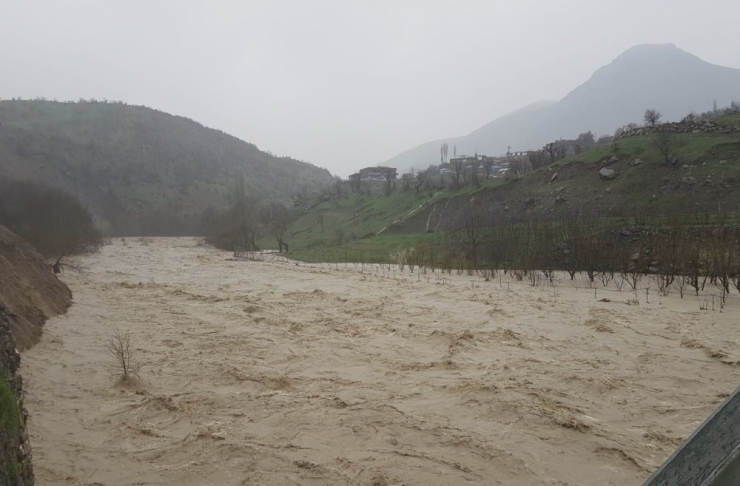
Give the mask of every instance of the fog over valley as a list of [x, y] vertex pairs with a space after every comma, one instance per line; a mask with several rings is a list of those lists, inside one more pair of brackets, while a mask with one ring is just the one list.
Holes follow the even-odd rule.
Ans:
[[[0, 98], [107, 99], [148, 106], [193, 119], [257, 145], [260, 149], [314, 163], [344, 177], [364, 166], [375, 165], [424, 142], [467, 134], [491, 121], [534, 102], [559, 99], [590, 78], [591, 74], [634, 45], [670, 43], [713, 64], [740, 69], [740, 56], [734, 34], [740, 5], [729, 0], [588, 2], [538, 1], [516, 2], [462, 1], [346, 3], [337, 1], [221, 2], [102, 2], [73, 0], [66, 2], [3, 2], [0, 24], [0, 54], [4, 62]], [[709, 106], [691, 108], [704, 112]]]

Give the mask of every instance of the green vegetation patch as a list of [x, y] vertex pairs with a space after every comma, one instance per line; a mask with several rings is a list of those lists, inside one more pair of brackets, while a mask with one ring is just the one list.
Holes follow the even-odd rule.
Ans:
[[[397, 188], [388, 195], [385, 194], [383, 183], [371, 184], [369, 192], [348, 192], [347, 187], [341, 196], [316, 195], [309, 198], [299, 207], [294, 209], [298, 214], [288, 228], [286, 239], [294, 251], [320, 248], [345, 246], [349, 245], [353, 247], [358, 240], [371, 239], [385, 249], [386, 231], [395, 226], [400, 226], [415, 215], [434, 204], [456, 198], [470, 198], [480, 193], [507, 184], [503, 178], [492, 178], [481, 182], [479, 186], [465, 186], [456, 191], [447, 189], [427, 189], [417, 192], [413, 189], [403, 190], [400, 186], [402, 181], [396, 180]], [[262, 249], [277, 249], [277, 241], [267, 234], [257, 241], [257, 246]]]
[[[660, 163], [664, 162], [664, 158], [659, 149], [655, 136], [637, 136], [620, 139], [613, 143], [593, 148], [578, 155], [568, 157], [554, 165], [567, 165], [573, 163], [595, 163], [611, 156], [615, 156], [621, 158], [640, 159], [646, 162], [653, 162]], [[670, 156], [678, 159], [679, 163], [689, 163], [697, 161], [703, 157], [707, 156], [711, 149], [723, 144], [737, 142], [737, 138], [730, 135], [721, 135], [685, 133], [672, 134]]]
[[[294, 250], [307, 250], [317, 248], [342, 246], [356, 241], [381, 235], [389, 227], [400, 222], [431, 204], [440, 200], [445, 192], [430, 193], [426, 191], [416, 194], [413, 190], [405, 191], [397, 189], [389, 196], [372, 193], [370, 195], [353, 193], [318, 202], [309, 202], [301, 208], [299, 217], [290, 225], [286, 234], [286, 239]], [[265, 236], [256, 242], [261, 249], [277, 249], [277, 242], [271, 236]]]
[[5, 377], [0, 377], [0, 432], [2, 433], [15, 432], [20, 426], [19, 412], [16, 398], [11, 389]]

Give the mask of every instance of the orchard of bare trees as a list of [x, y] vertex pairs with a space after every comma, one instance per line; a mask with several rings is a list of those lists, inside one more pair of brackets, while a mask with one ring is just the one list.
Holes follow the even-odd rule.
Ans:
[[[583, 273], [590, 286], [612, 286], [618, 289], [636, 290], [649, 285], [664, 296], [673, 291], [683, 297], [688, 294], [698, 295], [710, 286], [718, 290], [723, 300], [732, 292], [740, 292], [740, 227], [720, 213], [709, 219], [683, 214], [650, 218], [639, 225], [627, 225], [610, 221], [605, 218], [572, 215], [553, 221], [491, 221], [481, 208], [470, 202], [461, 208], [457, 230], [446, 239], [438, 260], [434, 263], [444, 270], [492, 275], [500, 271], [533, 285], [544, 280], [553, 280], [558, 270], [571, 280]], [[649, 278], [651, 283], [642, 281]]]

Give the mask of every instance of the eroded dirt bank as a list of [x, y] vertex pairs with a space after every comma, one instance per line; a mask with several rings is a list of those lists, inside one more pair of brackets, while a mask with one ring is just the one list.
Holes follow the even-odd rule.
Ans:
[[[198, 246], [190, 239], [158, 239], [150, 244], [118, 242], [83, 260], [89, 272], [64, 276], [75, 294], [75, 304], [66, 315], [50, 319], [40, 342], [23, 356], [37, 484], [112, 485], [156, 484], [201, 485], [289, 484], [430, 485], [470, 484], [547, 485], [640, 484], [738, 383], [739, 303], [732, 303], [722, 312], [700, 311], [696, 298], [653, 298], [650, 304], [625, 305], [628, 294], [611, 302], [596, 302], [592, 291], [501, 286], [496, 282], [450, 286], [348, 269], [225, 260], [229, 254]], [[140, 390], [116, 388], [105, 366], [104, 342], [115, 327], [129, 330], [148, 363]]]
[[71, 303], [71, 293], [68, 287], [59, 281], [41, 255], [32, 246], [0, 224], [0, 483], [26, 486], [34, 484], [34, 476], [32, 464], [32, 451], [27, 432], [27, 416], [24, 404], [23, 376], [17, 372], [21, 357], [17, 349], [24, 349], [34, 344], [40, 338], [44, 321], [51, 316], [65, 312]]
[[10, 329], [19, 348], [24, 349], [33, 345], [41, 336], [44, 323], [48, 318], [65, 312], [72, 302], [72, 295], [68, 287], [53, 274], [49, 265], [33, 247], [3, 226], [0, 226], [0, 304], [6, 306], [9, 313], [13, 314]]

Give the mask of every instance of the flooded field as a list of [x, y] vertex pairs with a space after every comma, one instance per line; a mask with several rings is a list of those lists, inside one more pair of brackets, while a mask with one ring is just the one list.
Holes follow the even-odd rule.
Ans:
[[[87, 271], [63, 275], [75, 294], [71, 311], [48, 322], [41, 342], [22, 356], [37, 484], [96, 485], [387, 485], [639, 485], [738, 384], [740, 302], [731, 302], [722, 311], [702, 310], [696, 297], [657, 297], [630, 303], [635, 294], [569, 288], [567, 278], [555, 287], [534, 288], [497, 277], [492, 281], [453, 275], [442, 281], [439, 277], [357, 267], [229, 260], [231, 254], [198, 245], [192, 238], [119, 241], [81, 260]], [[148, 361], [136, 386], [120, 386], [108, 368], [105, 344], [115, 329], [129, 330], [138, 352]]]

